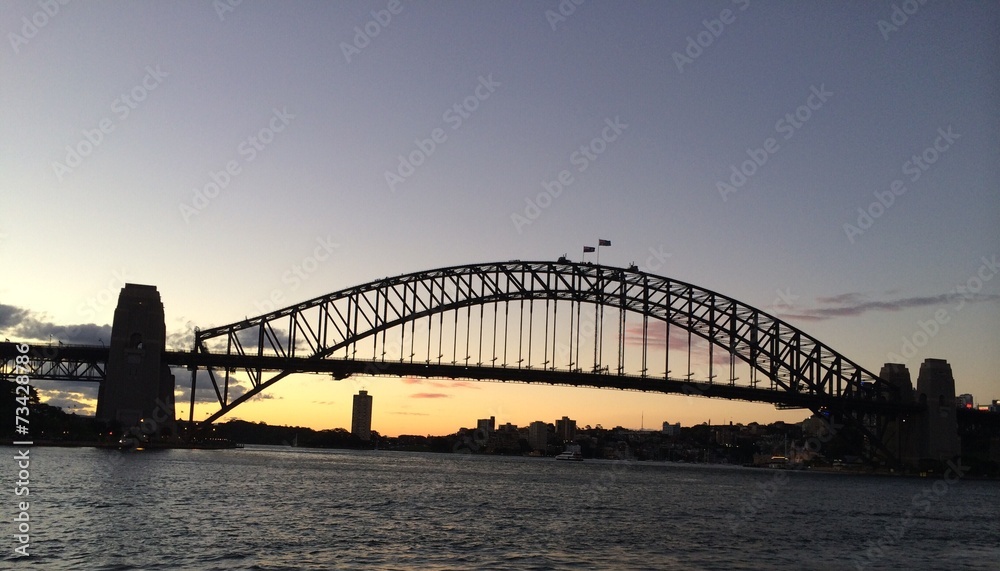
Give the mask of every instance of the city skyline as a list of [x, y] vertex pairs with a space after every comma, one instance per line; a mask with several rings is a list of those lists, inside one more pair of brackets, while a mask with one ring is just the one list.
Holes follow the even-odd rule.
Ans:
[[[12, 271], [0, 284], [0, 335], [17, 341], [108, 344], [118, 292], [127, 283], [155, 285], [163, 300], [168, 348], [190, 351], [194, 327], [215, 327], [388, 276], [468, 263], [579, 258], [605, 238], [599, 261], [694, 283], [776, 315], [873, 371], [897, 359], [914, 375], [925, 358], [945, 358], [953, 368], [958, 393], [972, 393], [980, 404], [1000, 397], [1000, 273], [999, 104], [996, 97], [999, 13], [995, 4], [921, 4], [911, 13], [898, 13], [894, 1], [814, 6], [740, 0], [705, 3], [481, 5], [386, 2], [278, 5], [248, 1], [239, 4], [68, 4], [49, 14], [35, 1], [11, 2], [0, 18], [8, 43], [0, 54], [8, 80], [0, 96], [0, 208], [0, 257]], [[606, 426], [640, 426], [643, 416], [683, 422], [801, 420], [807, 411], [777, 411], [771, 405], [645, 393], [436, 379], [293, 375], [225, 417], [320, 428], [350, 427], [354, 394], [363, 389], [380, 396], [371, 425], [384, 434], [445, 433], [469, 416], [519, 424], [566, 415]], [[48, 402], [93, 415], [97, 390], [51, 383], [39, 385]], [[177, 415], [187, 418], [189, 374], [177, 370]]]

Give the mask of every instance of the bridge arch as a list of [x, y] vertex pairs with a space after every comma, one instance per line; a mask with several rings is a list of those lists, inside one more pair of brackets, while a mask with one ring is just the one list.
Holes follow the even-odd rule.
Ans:
[[[351, 287], [232, 324], [196, 331], [193, 352], [222, 366], [206, 368], [221, 409], [203, 422], [207, 425], [291, 373], [326, 371], [342, 376], [356, 373], [426, 375], [599, 386], [741, 398], [818, 409], [827, 408], [857, 409], [863, 412], [891, 410], [900, 397], [897, 388], [789, 323], [732, 298], [692, 284], [639, 270], [565, 261], [514, 261], [456, 266], [388, 277]], [[712, 371], [715, 348], [729, 355], [731, 372], [736, 361], [746, 364], [752, 372], [749, 384], [714, 383]], [[670, 376], [670, 327], [678, 327], [688, 338], [688, 372], [685, 379]], [[618, 311], [617, 361], [614, 373], [604, 365], [604, 310]], [[667, 328], [664, 375], [649, 375], [648, 356], [655, 350], [649, 337], [649, 323]], [[707, 382], [691, 380], [690, 359], [692, 338], [704, 341], [709, 351]], [[593, 362], [590, 371], [581, 367], [581, 323], [592, 307], [594, 312]], [[633, 331], [641, 330], [641, 340], [630, 358], [639, 361], [639, 369], [626, 370], [627, 316], [640, 320]], [[487, 364], [482, 357], [487, 308], [493, 309], [492, 357]], [[238, 367], [246, 372], [252, 386], [245, 393], [230, 395], [231, 375]], [[517, 310], [517, 360], [507, 352], [511, 341], [509, 308], [512, 303], [520, 304]], [[499, 305], [504, 304], [503, 357], [497, 357]], [[453, 333], [452, 360], [444, 360], [444, 331]], [[479, 324], [477, 360], [470, 362], [473, 324]], [[427, 342], [424, 358], [414, 361], [416, 339]], [[358, 346], [371, 340], [371, 356], [357, 358]], [[544, 322], [544, 340], [532, 338], [536, 320]], [[191, 418], [193, 422], [197, 368], [192, 371]], [[463, 359], [458, 357], [459, 330], [466, 334]], [[532, 365], [532, 350], [542, 350], [541, 368]], [[757, 387], [757, 372], [770, 381], [767, 390]], [[426, 336], [417, 332], [415, 325], [422, 320], [429, 322]], [[399, 344], [386, 337], [393, 330], [401, 330]], [[434, 318], [438, 318], [438, 343], [433, 344]], [[567, 330], [565, 309], [560, 323], [559, 307], [570, 307]], [[455, 313], [451, 329], [444, 323], [444, 315]], [[464, 328], [459, 320], [465, 310]], [[526, 314], [529, 325], [524, 339]], [[265, 379], [264, 371], [276, 371]]]

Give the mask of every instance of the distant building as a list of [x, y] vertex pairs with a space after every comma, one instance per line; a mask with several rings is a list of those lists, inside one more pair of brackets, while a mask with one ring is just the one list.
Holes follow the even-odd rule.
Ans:
[[353, 397], [353, 403], [352, 426], [351, 433], [364, 441], [371, 441], [371, 429], [372, 407], [373, 398], [365, 390], [361, 390], [358, 394]]
[[495, 418], [496, 417], [492, 416], [487, 419], [477, 419], [477, 431], [482, 431], [487, 437], [495, 432]]
[[539, 421], [534, 421], [529, 425], [528, 432], [528, 442], [533, 450], [545, 450], [547, 446], [548, 436], [548, 429], [546, 423]]
[[956, 404], [957, 408], [969, 409], [973, 409], [975, 406], [973, 395], [969, 394], [962, 394], [956, 397]]
[[518, 427], [508, 422], [499, 427], [499, 430], [502, 432], [518, 433]]
[[565, 416], [563, 416], [561, 420], [556, 420], [555, 424], [556, 434], [559, 439], [563, 441], [571, 441], [575, 440], [576, 434], [576, 421], [572, 420]]
[[680, 430], [681, 426], [679, 422], [671, 425], [668, 421], [664, 421], [662, 425], [662, 433], [667, 436], [677, 436], [680, 434]]

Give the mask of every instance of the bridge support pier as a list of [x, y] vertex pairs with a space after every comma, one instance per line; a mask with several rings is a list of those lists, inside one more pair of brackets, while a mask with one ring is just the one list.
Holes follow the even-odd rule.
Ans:
[[166, 363], [161, 362], [165, 344], [165, 328], [164, 311], [160, 296], [155, 286], [132, 284], [125, 284], [120, 293], [114, 316], [105, 380], [100, 389], [96, 418], [126, 430], [137, 428], [146, 436], [158, 436], [175, 433], [174, 379]]
[[943, 462], [961, 454], [961, 444], [958, 430], [955, 394], [955, 384], [950, 365], [943, 359], [926, 359], [921, 365], [917, 383], [917, 401], [926, 405], [922, 420], [918, 425], [919, 434], [918, 441], [920, 458], [937, 462]]
[[905, 466], [916, 467], [929, 463], [941, 463], [958, 456], [961, 451], [955, 403], [955, 384], [950, 365], [943, 359], [926, 359], [921, 365], [915, 391], [911, 382], [909, 370], [902, 364], [886, 363], [880, 371], [879, 376], [900, 389], [901, 397], [904, 403], [916, 402], [926, 407], [919, 413], [908, 416], [899, 416], [889, 421], [883, 434], [883, 442]]

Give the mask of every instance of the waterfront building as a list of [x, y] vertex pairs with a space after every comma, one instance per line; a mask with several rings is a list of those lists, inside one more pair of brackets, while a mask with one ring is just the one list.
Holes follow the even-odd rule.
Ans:
[[496, 417], [492, 416], [487, 419], [477, 419], [477, 431], [484, 433], [487, 437], [495, 432], [495, 418]]
[[576, 421], [564, 416], [560, 419], [555, 421], [556, 435], [562, 441], [571, 441], [575, 440], [576, 434]]
[[366, 390], [361, 390], [358, 394], [353, 397], [353, 408], [351, 433], [364, 441], [371, 441], [371, 429], [372, 407], [373, 397], [368, 394]]
[[545, 450], [547, 446], [548, 427], [543, 421], [534, 421], [529, 425], [528, 434], [528, 442], [533, 450]]

